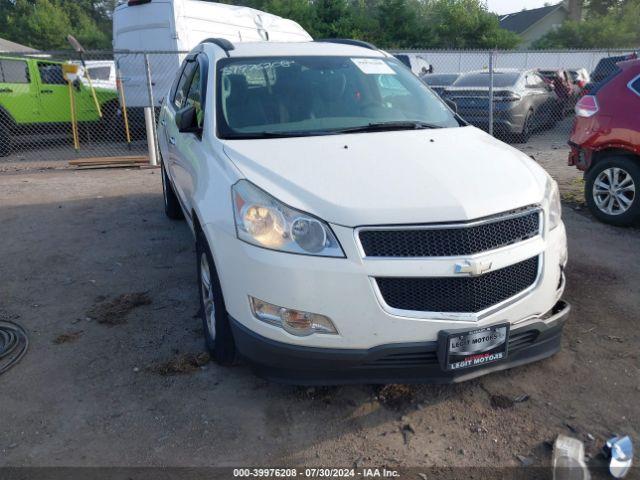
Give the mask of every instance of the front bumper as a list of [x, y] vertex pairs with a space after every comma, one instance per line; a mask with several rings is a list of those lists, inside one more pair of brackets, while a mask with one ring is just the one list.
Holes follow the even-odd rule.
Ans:
[[309, 347], [279, 342], [259, 335], [233, 319], [231, 323], [237, 349], [242, 357], [250, 363], [258, 375], [279, 382], [300, 385], [327, 385], [369, 383], [451, 383], [465, 381], [479, 376], [541, 360], [554, 354], [560, 349], [562, 329], [570, 310], [568, 303], [559, 301], [550, 312], [521, 327], [513, 328], [510, 333], [507, 360], [454, 373], [443, 370], [438, 357], [438, 341], [430, 341], [382, 345], [367, 349], [342, 349]]
[[[441, 330], [482, 328], [492, 324], [509, 322], [513, 329], [520, 328], [549, 311], [562, 295], [561, 266], [566, 260], [566, 234], [563, 225], [545, 234], [511, 246], [463, 258], [492, 263], [494, 271], [539, 255], [542, 267], [536, 287], [521, 297], [516, 297], [485, 313], [459, 314], [397, 311], [387, 305], [377, 291], [374, 279], [380, 277], [450, 277], [459, 258], [439, 257], [412, 259], [363, 258], [354, 239], [356, 234], [353, 229], [334, 225], [333, 229], [345, 251], [346, 258], [309, 257], [266, 250], [247, 244], [211, 225], [205, 226], [219, 275], [228, 314], [244, 327], [257, 335], [279, 343], [303, 347], [341, 350], [368, 350], [386, 344], [407, 344], [417, 341], [436, 341]], [[325, 315], [332, 320], [338, 331], [338, 335], [313, 335], [306, 337], [293, 336], [280, 328], [256, 319], [250, 309], [249, 296], [283, 307]]]
[[579, 170], [584, 171], [588, 170], [592, 162], [592, 151], [584, 148], [577, 144], [571, 141], [569, 141], [570, 150], [568, 158], [568, 166], [576, 166]]

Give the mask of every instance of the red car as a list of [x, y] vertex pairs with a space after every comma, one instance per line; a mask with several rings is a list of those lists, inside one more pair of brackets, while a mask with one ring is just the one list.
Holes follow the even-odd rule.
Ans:
[[585, 172], [585, 195], [587, 204], [593, 215], [604, 222], [620, 226], [627, 226], [640, 222], [640, 200], [637, 195], [640, 188], [640, 60], [633, 60], [618, 63], [614, 72], [590, 90], [588, 95], [583, 96], [575, 106], [576, 115], [569, 143], [571, 150], [569, 157], [569, 165], [574, 165]]
[[552, 85], [559, 100], [559, 112], [556, 113], [561, 116], [558, 120], [573, 109], [581, 93], [582, 89], [578, 84], [574, 82], [572, 77], [568, 70], [561, 69], [551, 70], [540, 69], [539, 73], [548, 84]]

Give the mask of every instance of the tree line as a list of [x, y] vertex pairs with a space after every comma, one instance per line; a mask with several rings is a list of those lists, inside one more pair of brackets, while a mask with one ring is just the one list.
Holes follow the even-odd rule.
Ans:
[[592, 0], [586, 3], [586, 12], [583, 21], [566, 21], [557, 29], [550, 32], [533, 44], [533, 48], [545, 49], [558, 48], [638, 48], [640, 44], [640, 0]]
[[67, 35], [72, 34], [87, 48], [98, 49], [111, 49], [112, 27], [111, 14], [118, 0], [0, 0], [0, 37], [31, 47], [44, 50], [61, 50], [70, 48], [66, 39]]
[[[221, 0], [225, 3], [248, 6], [296, 20], [315, 38], [355, 38], [365, 40], [387, 49], [484, 49], [488, 48], [509, 49], [518, 47], [520, 36], [499, 27], [499, 16], [487, 11], [485, 0]], [[43, 50], [69, 49], [66, 36], [71, 33], [88, 49], [110, 49], [112, 37], [112, 12], [119, 0], [0, 0], [0, 37]], [[538, 41], [534, 47], [545, 48], [627, 47], [640, 44], [640, 0], [585, 0], [586, 15], [583, 21], [568, 21]]]
[[514, 48], [519, 42], [519, 36], [500, 27], [498, 17], [487, 11], [484, 1], [477, 0], [247, 0], [226, 2], [255, 8], [296, 20], [315, 38], [355, 38], [365, 40], [384, 48]]

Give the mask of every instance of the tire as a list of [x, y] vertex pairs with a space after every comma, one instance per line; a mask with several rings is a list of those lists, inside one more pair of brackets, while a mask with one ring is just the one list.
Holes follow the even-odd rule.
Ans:
[[6, 125], [0, 125], [0, 157], [4, 157], [8, 156], [11, 152], [11, 138], [9, 130]]
[[163, 196], [166, 216], [173, 220], [179, 220], [184, 219], [184, 215], [174, 190], [172, 185], [165, 170], [164, 163], [161, 161], [161, 171], [163, 191]]
[[219, 364], [225, 366], [233, 365], [236, 360], [236, 348], [218, 276], [208, 243], [202, 232], [198, 230], [196, 244], [198, 280], [198, 289], [200, 301], [200, 308], [205, 340], [205, 345], [211, 356]]
[[527, 143], [530, 138], [532, 133], [534, 114], [533, 110], [529, 110], [524, 120], [521, 133], [517, 134], [516, 139], [516, 143]]
[[601, 221], [616, 226], [631, 226], [640, 221], [640, 200], [637, 195], [640, 190], [640, 161], [636, 159], [619, 155], [611, 155], [596, 162], [586, 174], [585, 191], [586, 202], [592, 214]]

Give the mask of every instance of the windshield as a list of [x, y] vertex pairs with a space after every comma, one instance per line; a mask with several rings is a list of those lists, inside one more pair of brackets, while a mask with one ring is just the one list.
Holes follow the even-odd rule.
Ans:
[[459, 76], [458, 74], [427, 74], [422, 77], [422, 80], [429, 85], [442, 86], [448, 86], [452, 84]]
[[396, 129], [453, 127], [460, 126], [453, 112], [414, 75], [396, 59], [382, 58], [317, 57], [281, 57], [224, 59], [218, 62], [217, 79], [217, 107], [218, 133], [221, 138], [262, 138], [266, 136], [293, 136], [353, 133], [373, 127], [380, 131], [385, 124]]
[[[490, 87], [490, 74], [488, 73], [472, 73], [463, 75], [453, 83], [453, 86], [458, 87]], [[494, 79], [493, 83], [494, 87], [507, 87], [515, 85], [521, 75], [518, 73], [504, 73], [494, 72]]]

